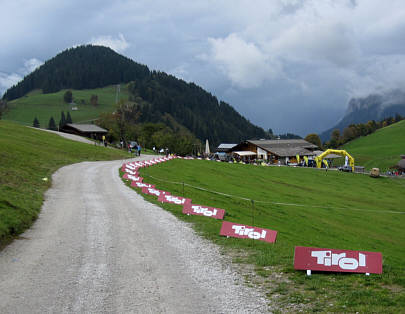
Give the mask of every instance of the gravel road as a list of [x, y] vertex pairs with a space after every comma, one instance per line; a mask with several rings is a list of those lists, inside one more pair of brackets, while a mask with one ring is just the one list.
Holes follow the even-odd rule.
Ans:
[[171, 214], [148, 202], [122, 183], [118, 175], [118, 168], [122, 165], [122, 161], [104, 162], [86, 162], [61, 168], [52, 176], [52, 188], [47, 191], [46, 198], [39, 218], [34, 225], [17, 240], [0, 252], [0, 313], [256, 313], [262, 313], [268, 310], [265, 298], [255, 289], [246, 287], [243, 281], [230, 264], [229, 258], [222, 255], [217, 247], [196, 235], [188, 224], [180, 221]]
[[45, 129], [30, 127], [30, 128], [47, 132], [56, 134], [67, 139], [89, 144], [93, 144], [94, 146], [94, 142], [84, 137], [73, 134], [72, 134], [61, 132]]

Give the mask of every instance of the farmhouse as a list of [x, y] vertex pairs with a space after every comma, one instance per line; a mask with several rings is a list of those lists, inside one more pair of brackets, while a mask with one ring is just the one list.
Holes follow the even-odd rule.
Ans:
[[92, 124], [66, 124], [59, 130], [62, 132], [79, 135], [82, 136], [90, 138], [97, 139], [101, 140], [102, 136], [107, 134], [109, 132], [108, 131], [96, 125]]
[[319, 149], [317, 146], [302, 139], [290, 139], [288, 140], [248, 140], [241, 143], [232, 148], [233, 153], [242, 157], [245, 157], [265, 160], [269, 162], [276, 163], [280, 162], [281, 164], [293, 163], [297, 162], [296, 156], [304, 157], [305, 156], [311, 158], [316, 155], [315, 150]]

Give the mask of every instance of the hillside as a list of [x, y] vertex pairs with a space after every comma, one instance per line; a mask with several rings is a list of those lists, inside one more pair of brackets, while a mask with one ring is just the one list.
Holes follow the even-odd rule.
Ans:
[[63, 89], [93, 89], [119, 83], [126, 83], [133, 80], [141, 79], [149, 75], [149, 70], [147, 66], [136, 63], [130, 59], [116, 53], [112, 49], [100, 46], [94, 46], [89, 45], [67, 49], [45, 63], [33, 72], [28, 75], [16, 85], [6, 91], [3, 98], [9, 100], [20, 98], [33, 90], [39, 89], [45, 93], [51, 93], [59, 91]]
[[328, 141], [333, 130], [338, 128], [342, 134], [343, 129], [351, 124], [366, 123], [371, 120], [378, 121], [388, 117], [393, 117], [398, 114], [405, 117], [405, 92], [398, 90], [394, 90], [381, 94], [372, 94], [366, 97], [356, 98], [352, 98], [349, 102], [345, 115], [335, 126], [321, 133], [320, 137], [323, 142]]
[[[221, 142], [238, 142], [244, 139], [266, 138], [268, 134], [261, 128], [254, 125], [238, 113], [234, 108], [193, 83], [189, 83], [162, 72], [151, 71], [145, 66], [137, 63], [105, 47], [88, 45], [69, 49], [46, 62], [39, 68], [27, 76], [15, 86], [6, 91], [3, 98], [9, 101], [19, 99], [12, 103], [11, 112], [15, 110], [25, 110], [23, 106], [18, 105], [26, 103], [23, 99], [26, 95], [34, 90], [41, 90], [43, 95], [32, 101], [39, 108], [49, 103], [51, 98], [45, 96], [50, 93], [56, 93], [64, 89], [71, 89], [78, 90], [89, 89], [88, 94], [97, 94], [97, 90], [91, 91], [95, 88], [105, 87], [114, 84], [131, 82], [129, 90], [131, 94], [130, 101], [140, 113], [140, 122], [163, 123], [173, 128], [167, 121], [174, 119], [175, 123], [184, 127], [201, 140], [209, 139], [211, 145], [217, 145]], [[6, 117], [24, 116], [25, 123], [33, 121], [34, 116], [28, 118], [26, 113], [9, 113]], [[114, 105], [115, 101], [110, 100], [104, 109]], [[63, 110], [59, 106], [56, 112]], [[62, 93], [54, 95], [60, 97]], [[34, 112], [31, 107], [28, 111]]]
[[398, 162], [401, 154], [405, 154], [405, 120], [404, 120], [378, 130], [374, 133], [364, 137], [359, 138], [350, 142], [343, 146], [343, 149], [347, 150], [355, 159], [355, 163], [358, 165], [364, 166], [368, 169], [375, 167], [377, 167], [385, 171]]
[[[0, 246], [9, 238], [18, 234], [31, 225], [39, 213], [43, 200], [43, 195], [50, 186], [50, 181], [52, 173], [64, 165], [85, 161], [121, 159], [130, 156], [125, 152], [118, 150], [85, 144], [65, 139], [57, 135], [42, 131], [29, 128], [5, 121], [0, 121], [0, 155], [1, 159], [0, 168]], [[48, 181], [42, 179], [47, 177]]]
[[[9, 108], [4, 115], [3, 119], [17, 122], [24, 125], [32, 126], [33, 120], [36, 116], [42, 128], [46, 128], [48, 124], [50, 117], [53, 116], [57, 124], [63, 110], [65, 114], [69, 111], [74, 123], [83, 122], [97, 119], [102, 112], [111, 112], [115, 110], [116, 85], [102, 88], [87, 90], [72, 90], [74, 105], [63, 102], [63, 97], [65, 90], [53, 93], [44, 94], [39, 90], [35, 90], [22, 97], [8, 103]], [[126, 85], [121, 85], [120, 92], [120, 99], [128, 100], [128, 91]], [[93, 106], [90, 102], [91, 95], [98, 95], [98, 106]], [[76, 106], [78, 110], [73, 111], [71, 107]]]

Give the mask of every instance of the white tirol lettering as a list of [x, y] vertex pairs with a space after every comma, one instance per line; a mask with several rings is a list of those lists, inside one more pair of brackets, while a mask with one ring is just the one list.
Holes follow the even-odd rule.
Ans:
[[341, 258], [339, 261], [339, 267], [343, 269], [350, 270], [354, 270], [358, 268], [358, 261], [354, 258]]
[[359, 266], [361, 267], [365, 267], [366, 265], [366, 258], [365, 254], [359, 253]]
[[137, 173], [127, 168], [125, 168], [125, 172], [133, 175]]
[[338, 265], [339, 263], [339, 259], [346, 257], [346, 253], [342, 253], [338, 254], [332, 254], [332, 265]]
[[312, 257], [316, 257], [317, 259], [317, 264], [324, 264], [324, 258], [331, 255], [331, 251], [312, 251], [311, 254]]
[[355, 258], [347, 258], [345, 253], [335, 254], [334, 252], [332, 255], [331, 251], [312, 251], [311, 256], [317, 258], [317, 264], [327, 266], [338, 265], [341, 269], [350, 270], [356, 270], [359, 266], [364, 267], [366, 266], [366, 257], [363, 253], [359, 253], [359, 261]]
[[232, 228], [233, 229], [235, 230], [235, 233], [240, 235], [242, 231], [242, 230], [246, 227], [242, 226], [233, 225]]
[[257, 239], [255, 240], [260, 239], [261, 235], [259, 232], [250, 232], [248, 235], [249, 238], [255, 239]]

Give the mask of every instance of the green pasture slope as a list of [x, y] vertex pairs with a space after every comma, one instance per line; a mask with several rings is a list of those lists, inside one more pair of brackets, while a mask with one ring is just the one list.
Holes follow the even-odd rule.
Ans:
[[342, 147], [351, 154], [355, 159], [355, 164], [358, 165], [364, 166], [368, 169], [375, 167], [379, 168], [383, 171], [387, 171], [391, 166], [396, 165], [400, 159], [400, 155], [405, 153], [405, 120], [404, 120], [378, 130], [373, 134], [351, 141]]
[[[64, 165], [85, 161], [121, 159], [128, 158], [129, 154], [118, 150], [85, 144], [65, 139], [57, 135], [5, 121], [0, 121], [0, 246], [5, 244], [13, 237], [19, 234], [32, 224], [39, 212], [43, 201], [43, 194], [50, 186], [51, 174]], [[43, 181], [42, 178], [48, 178], [48, 181]]]
[[[170, 204], [158, 204], [186, 221], [192, 222], [199, 233], [232, 252], [235, 260], [245, 265], [253, 264], [259, 276], [252, 278], [266, 289], [269, 300], [281, 310], [294, 312], [299, 310], [329, 312], [405, 312], [405, 180], [385, 178], [374, 179], [365, 175], [315, 169], [284, 167], [268, 167], [211, 162], [203, 160], [175, 160], [140, 170], [145, 182], [155, 184], [157, 188], [169, 191], [174, 195], [183, 195], [192, 199], [193, 203], [224, 208], [227, 213], [224, 220], [276, 230], [278, 235], [275, 245], [256, 241], [219, 237], [221, 222], [205, 217], [182, 215], [182, 207]], [[295, 246], [359, 250], [383, 252], [383, 275], [343, 274], [315, 272], [310, 278], [304, 272], [293, 270], [293, 254]], [[190, 185], [235, 196], [230, 197], [189, 187]], [[154, 196], [144, 195], [149, 200], [156, 202]], [[237, 197], [246, 198], [255, 202], [243, 200]]]
[[[89, 121], [98, 118], [101, 113], [106, 112], [113, 112], [116, 96], [116, 85], [102, 88], [87, 90], [72, 90], [74, 103], [78, 106], [78, 111], [72, 111], [72, 105], [64, 102], [63, 97], [66, 90], [62, 90], [56, 93], [44, 94], [39, 90], [34, 91], [18, 99], [9, 102], [9, 109], [5, 114], [3, 119], [17, 122], [26, 125], [32, 126], [34, 118], [37, 117], [42, 128], [47, 128], [50, 117], [53, 116], [57, 124], [61, 115], [61, 111], [64, 111], [66, 116], [68, 110], [74, 123]], [[128, 90], [126, 86], [121, 84], [120, 99], [128, 100]], [[93, 94], [98, 96], [98, 106], [94, 106], [90, 104], [90, 98]]]

